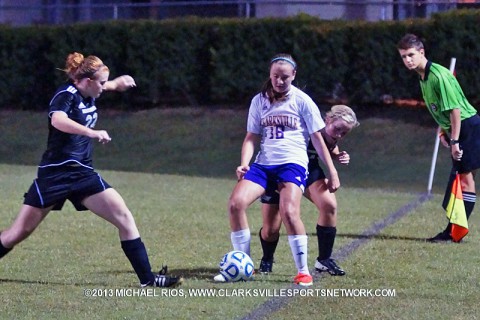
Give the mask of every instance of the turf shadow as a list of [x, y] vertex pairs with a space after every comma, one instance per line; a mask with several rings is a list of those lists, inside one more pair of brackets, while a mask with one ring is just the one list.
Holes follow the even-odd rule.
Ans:
[[111, 285], [111, 283], [101, 282], [85, 282], [79, 283], [57, 282], [53, 281], [37, 280], [15, 279], [10, 279], [0, 278], [0, 283], [15, 283], [19, 284], [38, 285], [45, 285], [52, 286], [50, 285], [63, 286], [68, 286], [68, 285], [80, 287], [84, 287], [91, 286], [89, 287], [99, 286], [106, 287], [110, 285]]
[[361, 239], [368, 239], [389, 240], [399, 240], [412, 241], [425, 242], [427, 238], [419, 237], [397, 236], [388, 235], [382, 234], [369, 235], [361, 234], [357, 234], [337, 233], [336, 237], [344, 238]]
[[198, 268], [170, 269], [169, 267], [169, 271], [168, 274], [182, 276], [182, 277], [190, 279], [209, 280], [213, 279], [214, 276], [218, 274], [219, 269], [217, 268]]

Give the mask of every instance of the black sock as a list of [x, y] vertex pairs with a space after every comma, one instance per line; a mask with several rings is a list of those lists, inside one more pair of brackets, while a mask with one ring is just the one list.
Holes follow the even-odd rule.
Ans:
[[446, 233], [450, 234], [452, 225], [450, 222], [447, 224], [447, 226], [443, 232]]
[[272, 242], [264, 240], [261, 235], [261, 233], [262, 227], [259, 232], [259, 236], [263, 252], [263, 255], [262, 260], [267, 261], [272, 261], [273, 263], [274, 255], [279, 239], [276, 240]]
[[322, 260], [330, 258], [332, 253], [335, 239], [336, 235], [336, 227], [327, 227], [321, 226], [317, 224], [316, 228], [317, 234], [318, 246], [318, 250], [319, 254], [317, 259]]
[[14, 248], [8, 248], [4, 247], [0, 239], [0, 259], [12, 250]]
[[141, 285], [153, 284], [155, 277], [151, 270], [151, 266], [149, 260], [146, 249], [140, 237], [136, 239], [121, 241], [121, 245], [124, 252], [130, 262], [140, 281]]
[[468, 220], [470, 216], [473, 211], [475, 205], [476, 199], [476, 194], [472, 192], [462, 192], [467, 219]]

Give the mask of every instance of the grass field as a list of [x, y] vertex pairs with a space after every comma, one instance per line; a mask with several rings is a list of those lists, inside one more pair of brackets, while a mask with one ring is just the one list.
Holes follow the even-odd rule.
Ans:
[[[436, 178], [434, 182], [433, 198], [408, 211], [406, 205], [416, 203], [426, 189], [433, 145], [434, 127], [381, 118], [360, 118], [361, 124], [343, 144], [352, 156], [352, 164], [339, 170], [343, 187], [338, 191], [339, 207], [338, 235], [334, 252], [347, 272], [345, 277], [318, 276], [309, 297], [300, 292], [294, 297], [279, 296], [294, 288], [291, 283], [295, 270], [285, 234], [281, 237], [272, 274], [247, 283], [216, 284], [211, 281], [222, 255], [230, 249], [226, 202], [234, 185], [233, 170], [237, 164], [245, 125], [246, 111], [180, 109], [147, 112], [109, 114], [102, 117], [98, 126], [109, 131], [113, 139], [110, 145], [97, 146], [95, 163], [103, 177], [121, 193], [134, 214], [155, 268], [167, 263], [171, 273], [184, 275], [186, 282], [177, 290], [155, 290], [151, 296], [121, 297], [114, 294], [133, 292], [137, 287], [137, 279], [120, 247], [115, 229], [89, 212], [76, 212], [69, 203], [59, 212], [52, 212], [34, 234], [0, 262], [1, 319], [232, 319], [236, 318], [299, 319], [477, 319], [480, 309], [478, 274], [479, 270], [477, 213], [471, 219], [471, 232], [462, 244], [430, 244], [423, 241], [444, 226], [446, 219], [439, 205], [448, 171], [448, 160], [444, 150], [440, 151]], [[23, 112], [4, 112], [1, 117], [0, 176], [0, 229], [7, 227], [17, 213], [24, 193], [35, 176], [35, 168], [45, 144], [46, 115]], [[309, 234], [309, 262], [313, 264], [317, 248], [315, 233], [316, 210], [305, 200], [302, 204], [302, 216]], [[262, 250], [256, 236], [260, 225], [259, 205], [255, 203], [250, 210], [249, 219], [252, 236], [252, 260], [258, 264]], [[394, 297], [370, 297], [322, 296], [322, 292], [339, 295], [347, 290], [371, 292], [377, 289], [395, 293]], [[192, 294], [211, 288], [217, 297], [196, 297]], [[403, 212], [398, 221], [384, 220], [396, 212]], [[101, 297], [84, 296], [93, 289]]]

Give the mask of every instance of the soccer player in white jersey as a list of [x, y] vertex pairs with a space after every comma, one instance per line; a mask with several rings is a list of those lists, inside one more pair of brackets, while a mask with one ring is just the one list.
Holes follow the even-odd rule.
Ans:
[[[315, 264], [315, 269], [319, 272], [326, 272], [335, 276], [342, 276], [346, 273], [331, 257], [337, 230], [337, 203], [336, 194], [328, 191], [326, 176], [319, 163], [319, 157], [311, 142], [307, 150], [309, 156], [308, 175], [304, 196], [312, 202], [318, 209], [318, 217], [316, 227], [316, 233], [318, 245], [318, 254]], [[263, 254], [258, 271], [264, 275], [272, 272], [275, 252], [279, 239], [282, 220], [278, 213], [279, 193], [275, 190], [267, 190], [261, 198], [263, 223], [259, 233]], [[350, 155], [344, 150], [340, 151], [338, 143], [354, 128], [359, 125], [355, 112], [350, 107], [343, 105], [334, 105], [326, 114], [326, 126], [320, 131], [333, 159], [344, 165], [348, 165], [350, 161]]]
[[[308, 161], [307, 148], [310, 138], [321, 159], [329, 170], [328, 188], [333, 192], [339, 188], [340, 184], [339, 178], [328, 149], [320, 132], [325, 125], [318, 108], [310, 97], [292, 84], [296, 76], [297, 64], [290, 54], [277, 54], [270, 62], [270, 74], [261, 91], [251, 100], [247, 124], [247, 132], [241, 149], [241, 164], [235, 169], [239, 180], [229, 199], [228, 207], [231, 230], [231, 241], [234, 249], [245, 252], [250, 255], [250, 244], [251, 236], [246, 213], [247, 208], [269, 188], [276, 187], [280, 194], [279, 211], [287, 232], [292, 253], [298, 272], [294, 279], [294, 283], [304, 286], [312, 286], [313, 280], [308, 268], [307, 257], [307, 237], [304, 225], [300, 216], [300, 204], [308, 173]], [[255, 148], [260, 142], [260, 149], [255, 159], [254, 163], [250, 164]], [[213, 279], [217, 281], [226, 281], [220, 273]]]

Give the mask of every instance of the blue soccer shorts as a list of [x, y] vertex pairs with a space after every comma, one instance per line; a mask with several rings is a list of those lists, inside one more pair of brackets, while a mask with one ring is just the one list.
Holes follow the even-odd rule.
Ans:
[[267, 196], [271, 196], [271, 192], [278, 195], [278, 184], [286, 182], [293, 183], [302, 189], [302, 193], [305, 189], [307, 176], [308, 176], [308, 171], [303, 167], [297, 164], [292, 163], [280, 165], [261, 165], [254, 163], [250, 166], [250, 170], [245, 174], [244, 179], [251, 181], [258, 184], [264, 188], [270, 194]]
[[[323, 170], [320, 166], [317, 158], [310, 160], [308, 167], [308, 176], [306, 182], [306, 188], [316, 181], [325, 179], [326, 176]], [[272, 184], [267, 187], [265, 193], [261, 197], [261, 202], [267, 204], [279, 204], [279, 194], [277, 185]]]

